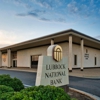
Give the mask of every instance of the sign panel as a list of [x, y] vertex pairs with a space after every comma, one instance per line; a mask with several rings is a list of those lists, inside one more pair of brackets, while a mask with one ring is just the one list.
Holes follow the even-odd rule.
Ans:
[[87, 60], [89, 58], [89, 54], [86, 53], [84, 56]]
[[61, 58], [63, 59], [58, 62], [53, 59], [52, 56], [40, 56], [39, 59], [38, 67], [36, 81], [36, 86], [41, 85], [45, 85], [46, 87], [46, 85], [61, 86], [69, 84], [68, 70], [67, 63], [67, 58], [65, 57]]

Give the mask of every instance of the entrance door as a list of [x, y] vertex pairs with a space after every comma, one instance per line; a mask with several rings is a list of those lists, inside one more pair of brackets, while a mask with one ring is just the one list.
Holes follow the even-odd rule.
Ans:
[[17, 67], [17, 60], [13, 60], [13, 67]]

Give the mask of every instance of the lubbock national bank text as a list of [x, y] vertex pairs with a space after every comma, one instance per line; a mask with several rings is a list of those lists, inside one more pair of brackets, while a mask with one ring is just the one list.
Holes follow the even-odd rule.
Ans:
[[[46, 70], [49, 70], [49, 72], [47, 71], [47, 73], [45, 73], [45, 78], [53, 78], [53, 77], [60, 77], [60, 78], [56, 78], [55, 80], [50, 80], [50, 85], [56, 85], [56, 84], [59, 84], [62, 83], [62, 78], [61, 78], [62, 76], [66, 76], [65, 71], [63, 70], [62, 69], [66, 69], [65, 64], [53, 64], [51, 65], [49, 64], [49, 65], [46, 65]], [[58, 72], [57, 72], [58, 69]], [[50, 71], [50, 70], [52, 70]], [[61, 69], [61, 70], [60, 70]], [[61, 76], [61, 77], [60, 77]]]

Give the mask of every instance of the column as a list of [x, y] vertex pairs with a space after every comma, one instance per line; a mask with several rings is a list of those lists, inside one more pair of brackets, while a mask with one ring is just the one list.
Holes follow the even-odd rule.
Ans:
[[54, 45], [54, 39], [51, 39], [51, 45]]
[[8, 60], [8, 67], [11, 67], [11, 50], [9, 49], [7, 50]]
[[81, 39], [81, 71], [83, 71], [83, 68], [84, 64], [83, 66], [84, 62], [84, 41], [85, 40]]
[[2, 52], [0, 50], [0, 67], [2, 67]]
[[72, 62], [73, 64], [72, 59], [72, 35], [69, 35], [69, 72], [72, 72]]

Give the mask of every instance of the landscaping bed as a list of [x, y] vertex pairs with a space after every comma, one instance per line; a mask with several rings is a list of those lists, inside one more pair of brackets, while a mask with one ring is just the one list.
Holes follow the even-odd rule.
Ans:
[[[95, 99], [94, 98], [79, 91], [71, 88], [69, 88], [69, 92], [67, 93], [66, 94], [65, 90], [59, 87], [51, 86], [47, 85], [49, 86], [44, 86], [42, 85], [38, 86], [34, 86], [26, 88], [24, 88], [24, 86], [22, 82], [18, 79], [16, 78], [12, 78], [8, 75], [0, 75], [0, 100], [97, 100]], [[76, 98], [78, 99], [75, 99]]]
[[72, 98], [61, 88], [53, 86], [48, 86], [50, 85], [46, 86], [40, 85], [41, 86], [36, 86], [25, 88], [24, 87], [22, 83], [19, 79], [15, 78], [12, 78], [8, 75], [0, 75], [0, 100], [77, 100], [73, 98]]

